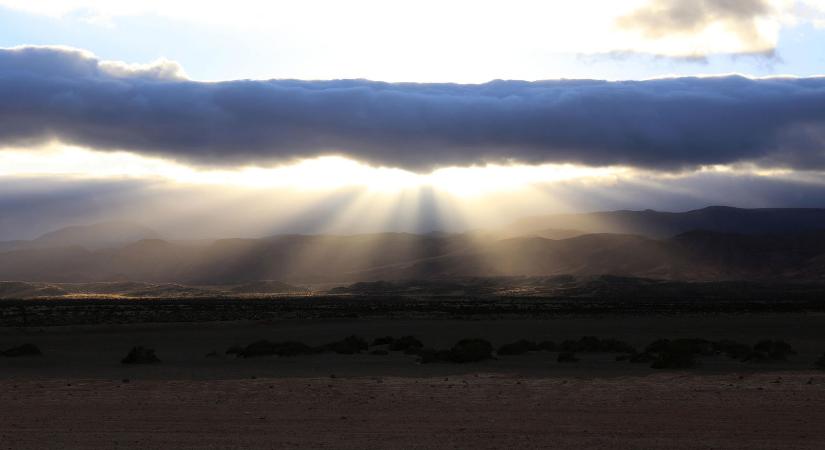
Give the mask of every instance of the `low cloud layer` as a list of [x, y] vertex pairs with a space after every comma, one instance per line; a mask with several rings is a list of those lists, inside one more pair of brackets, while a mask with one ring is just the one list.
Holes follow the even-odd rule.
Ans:
[[683, 78], [620, 82], [559, 80], [542, 82], [496, 81], [479, 85], [435, 84], [390, 84], [363, 80], [321, 81], [276, 80], [205, 83], [184, 79], [180, 67], [168, 61], [144, 68], [104, 62], [86, 53], [70, 49], [25, 47], [0, 51], [0, 146], [28, 146], [54, 139], [101, 150], [121, 149], [206, 164], [262, 164], [327, 154], [340, 154], [374, 164], [423, 171], [438, 167], [508, 161], [527, 163], [566, 162], [590, 165], [620, 165], [671, 170], [706, 165], [753, 161], [774, 166], [825, 168], [825, 78], [753, 80], [741, 77]]

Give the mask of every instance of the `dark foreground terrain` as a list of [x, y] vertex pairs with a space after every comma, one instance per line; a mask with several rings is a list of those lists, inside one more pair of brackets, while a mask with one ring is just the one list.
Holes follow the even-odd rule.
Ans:
[[315, 378], [291, 378], [228, 380], [135, 380], [125, 384], [119, 380], [53, 379], [0, 382], [3, 413], [0, 417], [0, 434], [4, 448], [354, 448], [466, 448], [741, 449], [819, 449], [825, 447], [825, 432], [821, 425], [825, 416], [825, 377], [799, 373], [776, 373], [743, 376], [672, 373], [643, 376], [587, 379], [571, 377], [522, 378], [505, 373], [422, 378], [401, 377]]
[[[816, 366], [825, 349], [825, 313], [808, 294], [778, 302], [730, 298], [714, 303], [707, 300], [628, 303], [602, 299], [477, 299], [345, 296], [255, 299], [68, 299], [3, 301], [0, 351], [31, 343], [41, 355], [0, 357], [0, 448], [715, 448], [824, 448], [825, 371]], [[563, 359], [565, 341], [577, 343], [583, 335], [616, 340], [641, 355], [663, 338], [676, 342], [687, 337], [710, 347], [667, 367], [653, 368], [650, 360], [628, 362], [628, 351], [582, 349]], [[380, 342], [384, 336], [415, 336], [424, 348], [447, 349], [466, 337], [490, 341], [490, 358], [460, 363], [448, 359], [422, 363], [426, 351], [400, 351]], [[272, 354], [240, 356], [231, 349], [252, 349], [263, 340], [272, 343], [292, 342], [306, 353], [279, 356]], [[752, 357], [761, 341], [786, 343], [794, 351], [775, 357]], [[121, 361], [136, 346], [154, 350], [157, 362], [124, 365]], [[501, 346], [521, 340], [556, 343], [552, 347], [508, 354]], [[330, 345], [356, 334], [366, 346], [355, 351]], [[748, 351], [734, 357], [712, 346], [725, 342], [739, 343]]]

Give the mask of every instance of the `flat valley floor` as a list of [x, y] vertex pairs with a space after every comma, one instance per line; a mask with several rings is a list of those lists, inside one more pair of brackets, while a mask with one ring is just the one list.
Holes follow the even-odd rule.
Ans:
[[[229, 322], [62, 326], [36, 328], [0, 327], [0, 349], [31, 342], [43, 350], [43, 357], [0, 358], [0, 448], [153, 448], [469, 448], [738, 449], [825, 449], [825, 371], [813, 370], [813, 362], [825, 349], [825, 314], [817, 313], [572, 315], [534, 319], [324, 319]], [[641, 348], [656, 338], [700, 337], [707, 339], [731, 339], [752, 344], [761, 339], [785, 339], [799, 352], [786, 362], [753, 364], [713, 356], [701, 359], [699, 368], [684, 370], [654, 370], [646, 365], [615, 361], [613, 354], [579, 354], [579, 363], [558, 363], [553, 352], [537, 352], [468, 364], [418, 364], [414, 355], [330, 354], [289, 357], [236, 358], [224, 353], [227, 347], [261, 339], [302, 341], [314, 346], [353, 334], [365, 337], [416, 335], [429, 346], [444, 349], [462, 337], [481, 337], [498, 345], [521, 338], [560, 341], [588, 335], [621, 339]], [[161, 363], [136, 366], [121, 365], [119, 361], [135, 344], [155, 348]]]

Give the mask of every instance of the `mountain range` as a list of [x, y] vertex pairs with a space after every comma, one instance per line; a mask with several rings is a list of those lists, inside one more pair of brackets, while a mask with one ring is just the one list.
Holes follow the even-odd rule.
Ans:
[[215, 285], [274, 280], [297, 284], [342, 283], [360, 281], [506, 276], [611, 275], [694, 281], [757, 279], [825, 279], [825, 209], [744, 209], [713, 207], [688, 212], [624, 211], [539, 217], [521, 220], [502, 230], [468, 233], [435, 233], [429, 234], [387, 233], [343, 236], [329, 235], [283, 235], [254, 239], [223, 239], [195, 244], [161, 240], [154, 231], [132, 224], [102, 224], [61, 230], [32, 241], [19, 242], [0, 250], [0, 280], [51, 282], [129, 281]]

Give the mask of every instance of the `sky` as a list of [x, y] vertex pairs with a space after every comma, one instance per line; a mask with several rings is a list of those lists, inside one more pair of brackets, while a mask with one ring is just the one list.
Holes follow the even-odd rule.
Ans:
[[0, 240], [28, 239], [62, 226], [110, 220], [134, 220], [176, 239], [295, 233], [466, 230], [501, 226], [520, 217], [545, 213], [648, 208], [676, 211], [720, 204], [744, 207], [825, 207], [825, 0], [712, 0], [450, 1], [237, 1], [227, 2], [82, 0], [0, 1]]

